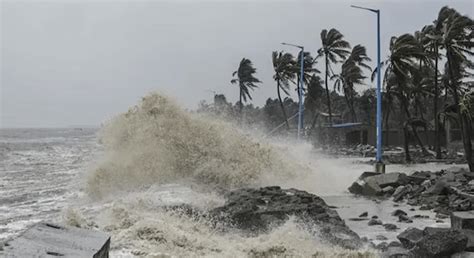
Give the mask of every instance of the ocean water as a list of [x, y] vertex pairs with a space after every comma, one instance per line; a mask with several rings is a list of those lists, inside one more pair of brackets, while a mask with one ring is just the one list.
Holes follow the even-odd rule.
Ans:
[[96, 139], [97, 129], [0, 129], [0, 241], [4, 240], [19, 233], [30, 225], [42, 220], [55, 218], [67, 204], [70, 199], [76, 198], [80, 190], [79, 177], [83, 172], [85, 166], [94, 156], [94, 152], [99, 149]]
[[[111, 255], [117, 257], [168, 255], [182, 257], [195, 256], [218, 257], [243, 257], [277, 250], [282, 255], [305, 257], [318, 253], [320, 258], [339, 255], [343, 257], [369, 257], [378, 255], [374, 250], [367, 249], [351, 252], [329, 246], [292, 220], [266, 234], [251, 236], [231, 231], [221, 232], [212, 227], [212, 223], [201, 218], [190, 218], [179, 213], [163, 210], [164, 205], [189, 204], [204, 210], [211, 209], [224, 203], [221, 191], [241, 187], [255, 187], [273, 185], [298, 188], [322, 196], [329, 205], [337, 206], [337, 211], [350, 227], [360, 235], [373, 239], [378, 235], [383, 235], [394, 241], [397, 234], [407, 227], [448, 226], [450, 221], [436, 224], [434, 214], [428, 211], [408, 211], [406, 204], [396, 208], [391, 201], [376, 202], [351, 196], [346, 189], [362, 172], [372, 170], [371, 166], [359, 163], [357, 158], [334, 158], [323, 155], [307, 143], [284, 139], [264, 139], [256, 132], [240, 129], [236, 126], [213, 118], [186, 112], [169, 99], [157, 94], [152, 94], [143, 99], [141, 103], [110, 121], [101, 129], [0, 129], [0, 242], [20, 233], [30, 225], [42, 220], [49, 220], [107, 232], [112, 236]], [[377, 215], [385, 222], [397, 224], [401, 230], [387, 233], [382, 226], [367, 227], [367, 221], [358, 222], [347, 220], [358, 215], [367, 210], [370, 216]], [[411, 214], [429, 215], [429, 219], [416, 219], [413, 224], [399, 223], [389, 214], [400, 207]], [[387, 167], [388, 171], [410, 172], [422, 169], [442, 169], [450, 166], [425, 164], [408, 166], [393, 165]]]

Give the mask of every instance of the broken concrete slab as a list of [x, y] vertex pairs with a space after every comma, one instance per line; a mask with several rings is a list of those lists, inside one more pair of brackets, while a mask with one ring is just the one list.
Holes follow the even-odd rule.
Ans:
[[454, 229], [462, 230], [463, 229], [467, 229], [474, 230], [474, 211], [462, 211], [458, 212], [452, 212], [451, 215], [451, 227]]
[[78, 257], [83, 257], [104, 258], [109, 257], [110, 237], [105, 233], [94, 230], [89, 230], [67, 226], [60, 225], [52, 223], [42, 222], [35, 225], [16, 238], [6, 243], [3, 251], [0, 251], [0, 256], [5, 257], [38, 257], [55, 256]]

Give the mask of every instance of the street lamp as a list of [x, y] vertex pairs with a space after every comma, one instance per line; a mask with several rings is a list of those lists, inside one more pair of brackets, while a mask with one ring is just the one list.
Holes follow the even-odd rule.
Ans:
[[377, 14], [377, 88], [376, 95], [377, 99], [376, 122], [376, 134], [377, 138], [376, 143], [376, 160], [375, 171], [381, 173], [385, 173], [385, 166], [382, 160], [382, 107], [381, 84], [381, 72], [380, 35], [380, 9], [374, 9], [352, 5], [351, 7], [370, 11]]
[[298, 45], [286, 43], [282, 43], [280, 44], [295, 47], [300, 49], [300, 77], [298, 89], [299, 106], [298, 115], [298, 125], [297, 138], [299, 141], [303, 125], [303, 118], [304, 104], [303, 91], [304, 61], [304, 47]]

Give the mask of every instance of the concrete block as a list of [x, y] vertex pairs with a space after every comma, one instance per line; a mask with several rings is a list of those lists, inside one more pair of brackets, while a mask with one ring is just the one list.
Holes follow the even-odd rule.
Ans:
[[458, 212], [452, 212], [451, 217], [451, 228], [460, 230], [465, 229], [474, 230], [474, 211], [462, 211]]
[[102, 232], [77, 228], [49, 223], [42, 222], [35, 225], [16, 238], [6, 243], [2, 251], [0, 251], [0, 257], [51, 257], [55, 256], [74, 257], [82, 257], [105, 258], [109, 256], [110, 240], [110, 236]]

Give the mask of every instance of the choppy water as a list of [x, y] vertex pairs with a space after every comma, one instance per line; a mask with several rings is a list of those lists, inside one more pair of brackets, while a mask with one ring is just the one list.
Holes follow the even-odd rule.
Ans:
[[79, 175], [83, 172], [88, 161], [92, 158], [97, 149], [96, 136], [97, 129], [0, 129], [0, 241], [18, 233], [23, 230], [29, 225], [41, 220], [54, 218], [67, 204], [70, 199], [77, 196], [80, 188]]
[[[345, 190], [362, 172], [372, 170], [371, 166], [355, 162], [353, 158], [331, 158], [318, 153], [309, 144], [277, 139], [262, 140], [253, 134], [241, 132], [228, 124], [187, 113], [160, 96], [153, 95], [134, 109], [110, 122], [100, 134], [92, 129], [1, 129], [0, 138], [0, 241], [16, 235], [33, 223], [43, 220], [60, 221], [82, 227], [99, 229], [112, 235], [112, 256], [151, 256], [155, 255], [232, 257], [243, 256], [276, 248], [291, 256], [309, 256], [317, 252], [329, 257], [341, 253], [350, 258], [350, 254], [326, 245], [291, 220], [269, 233], [258, 236], [245, 236], [235, 232], [217, 232], [207, 221], [195, 220], [165, 211], [161, 207], [168, 205], [187, 203], [205, 210], [218, 206], [224, 202], [219, 190], [243, 186], [277, 185], [296, 188], [320, 195], [331, 205], [338, 206], [337, 211], [350, 227], [360, 235], [373, 239], [380, 234], [392, 239], [406, 227], [445, 226], [450, 222], [435, 223], [434, 214], [428, 211], [409, 211], [407, 206], [393, 207], [391, 200], [378, 203], [362, 198], [354, 198]], [[380, 217], [383, 221], [397, 224], [401, 229], [396, 232], [386, 232], [382, 226], [367, 227], [367, 221], [357, 222], [346, 220], [355, 217], [365, 211]], [[389, 213], [401, 207], [411, 215], [429, 215], [430, 219], [416, 219], [413, 224], [397, 223]], [[387, 167], [388, 171], [409, 172], [422, 169], [442, 169], [442, 165], [423, 164], [406, 167], [394, 165]]]

